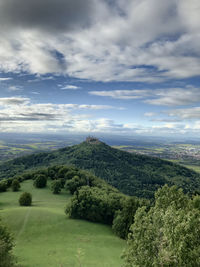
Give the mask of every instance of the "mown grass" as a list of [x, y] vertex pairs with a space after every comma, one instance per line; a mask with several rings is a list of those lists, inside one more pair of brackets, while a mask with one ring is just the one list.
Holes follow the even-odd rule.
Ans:
[[[16, 245], [14, 251], [19, 263], [26, 267], [57, 267], [65, 266], [72, 267], [80, 266], [85, 267], [91, 267], [95, 266], [104, 267], [117, 267], [123, 265], [120, 256], [125, 246], [125, 242], [114, 235], [110, 227], [105, 225], [97, 224], [81, 220], [74, 220], [70, 219], [65, 215], [64, 210], [66, 204], [69, 200], [71, 196], [67, 193], [63, 191], [60, 195], [53, 195], [48, 187], [44, 189], [35, 189], [32, 184], [32, 180], [21, 183], [22, 187], [20, 192], [8, 192], [0, 194], [0, 215], [4, 222], [9, 226], [10, 230], [14, 235]], [[33, 197], [33, 205], [30, 207], [20, 207], [18, 204], [18, 199], [22, 191], [31, 192]]]

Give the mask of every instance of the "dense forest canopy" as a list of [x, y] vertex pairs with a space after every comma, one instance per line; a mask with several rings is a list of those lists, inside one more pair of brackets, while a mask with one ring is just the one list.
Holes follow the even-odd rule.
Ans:
[[0, 179], [9, 178], [17, 174], [36, 168], [50, 166], [60, 164], [76, 166], [80, 168], [89, 170], [97, 176], [103, 179], [113, 186], [117, 188], [125, 194], [148, 198], [152, 198], [156, 190], [165, 184], [177, 186], [183, 188], [184, 192], [192, 193], [200, 191], [200, 175], [193, 171], [177, 164], [171, 162], [156, 158], [118, 150], [111, 147], [99, 141], [91, 142], [87, 140], [78, 145], [68, 147], [47, 153], [40, 153], [22, 157], [7, 162], [0, 165]]

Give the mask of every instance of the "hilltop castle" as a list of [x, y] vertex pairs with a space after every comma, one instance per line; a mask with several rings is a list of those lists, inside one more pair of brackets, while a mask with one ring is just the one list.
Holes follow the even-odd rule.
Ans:
[[98, 141], [100, 140], [92, 136], [89, 136], [87, 137], [85, 142], [91, 144], [98, 144], [102, 142]]

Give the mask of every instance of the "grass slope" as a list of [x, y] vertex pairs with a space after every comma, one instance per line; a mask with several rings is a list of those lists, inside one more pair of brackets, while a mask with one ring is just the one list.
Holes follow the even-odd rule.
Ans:
[[[67, 193], [63, 191], [60, 195], [53, 195], [48, 188], [44, 189], [35, 189], [32, 184], [31, 180], [21, 183], [22, 188], [20, 192], [10, 192], [0, 193], [0, 216], [14, 234], [16, 245], [14, 252], [21, 264], [26, 267], [57, 267], [65, 266], [72, 267], [80, 266], [87, 267], [99, 266], [100, 267], [114, 267], [121, 266], [122, 262], [120, 258], [122, 251], [125, 246], [125, 242], [114, 235], [110, 227], [85, 221], [68, 219], [64, 212], [64, 207], [71, 196]], [[33, 207], [20, 207], [18, 204], [18, 199], [22, 191], [32, 192], [33, 198]]]
[[33, 168], [53, 165], [66, 164], [71, 164], [83, 169], [86, 169], [91, 171], [97, 176], [105, 180], [109, 183], [117, 188], [122, 192], [126, 194], [149, 198], [153, 197], [156, 190], [161, 186], [167, 183], [170, 185], [176, 185], [183, 188], [185, 192], [193, 193], [196, 189], [200, 191], [200, 175], [193, 171], [177, 164], [168, 161], [153, 157], [120, 151], [100, 142], [96, 144], [92, 144], [85, 142], [81, 143], [81, 144], [69, 147], [52, 152], [35, 154], [17, 159], [0, 165], [0, 179], [4, 178], [8, 178], [13, 175]]

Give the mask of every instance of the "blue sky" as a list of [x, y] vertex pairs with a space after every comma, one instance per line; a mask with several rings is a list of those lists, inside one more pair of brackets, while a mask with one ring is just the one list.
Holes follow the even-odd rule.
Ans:
[[200, 16], [200, 3], [196, 0], [172, 0], [168, 1], [160, 0], [67, 0], [42, 0], [17, 0], [0, 0], [0, 32], [1, 36], [0, 49], [0, 132], [53, 133], [102, 133], [132, 135], [179, 136], [198, 136], [200, 129]]

